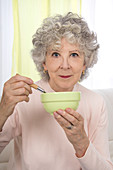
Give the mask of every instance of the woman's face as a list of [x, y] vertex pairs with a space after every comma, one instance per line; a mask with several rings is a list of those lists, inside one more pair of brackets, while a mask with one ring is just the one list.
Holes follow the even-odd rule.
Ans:
[[79, 80], [81, 76], [83, 70], [85, 70], [84, 60], [84, 56], [82, 52], [81, 53], [78, 45], [68, 43], [68, 42], [64, 37], [61, 41], [61, 48], [57, 50], [54, 49], [50, 49], [47, 53], [46, 57], [46, 61], [43, 65], [45, 70], [47, 70], [50, 77], [49, 82], [50, 85], [53, 90], [57, 92], [60, 91], [72, 91], [74, 86]]

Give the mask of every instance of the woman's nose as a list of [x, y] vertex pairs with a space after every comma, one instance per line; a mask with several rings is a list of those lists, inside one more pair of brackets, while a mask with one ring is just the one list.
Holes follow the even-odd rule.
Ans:
[[62, 69], [69, 69], [70, 67], [69, 61], [68, 58], [62, 58], [62, 61], [60, 67]]

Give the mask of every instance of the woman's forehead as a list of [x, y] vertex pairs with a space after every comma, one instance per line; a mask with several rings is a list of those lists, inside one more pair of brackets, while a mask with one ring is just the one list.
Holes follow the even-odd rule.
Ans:
[[81, 52], [80, 47], [81, 46], [77, 43], [70, 43], [70, 42], [66, 40], [68, 42], [66, 42], [62, 40], [58, 42], [53, 43], [55, 44], [50, 45], [48, 49], [47, 50], [48, 52], [55, 51], [59, 51], [57, 52], [61, 51], [60, 52], [65, 48], [70, 50], [71, 51], [76, 51]]

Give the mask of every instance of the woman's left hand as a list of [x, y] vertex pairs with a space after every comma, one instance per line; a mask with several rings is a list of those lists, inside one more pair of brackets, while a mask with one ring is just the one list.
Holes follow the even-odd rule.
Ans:
[[80, 157], [84, 156], [85, 153], [89, 145], [89, 140], [84, 129], [84, 120], [82, 116], [77, 112], [74, 110], [70, 108], [67, 108], [65, 111], [60, 109], [61, 110], [59, 110], [55, 112], [54, 111], [54, 116], [57, 121], [61, 126], [64, 130], [69, 141], [70, 141], [74, 148], [76, 152], [76, 156], [80, 158]]

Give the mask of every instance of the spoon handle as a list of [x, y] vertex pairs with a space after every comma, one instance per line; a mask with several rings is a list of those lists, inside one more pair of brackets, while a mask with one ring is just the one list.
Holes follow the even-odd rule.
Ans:
[[40, 91], [44, 93], [46, 93], [45, 90], [40, 87], [39, 86], [35, 84], [31, 84], [30, 86], [35, 89]]

